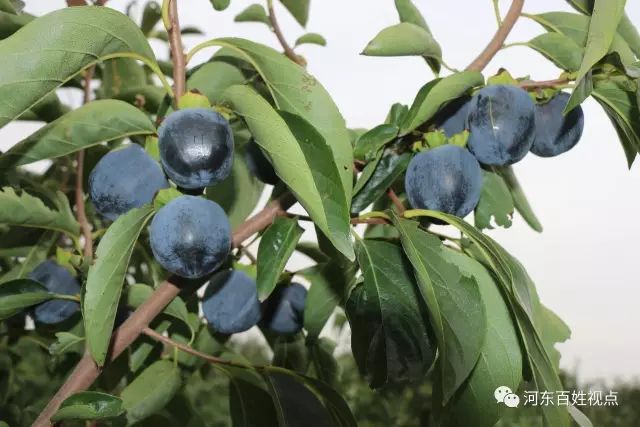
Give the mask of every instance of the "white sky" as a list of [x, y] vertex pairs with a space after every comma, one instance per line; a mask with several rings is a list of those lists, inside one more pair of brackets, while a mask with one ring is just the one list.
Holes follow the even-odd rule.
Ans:
[[[637, 239], [640, 235], [636, 221], [640, 214], [640, 167], [629, 171], [614, 131], [606, 116], [594, 101], [584, 103], [586, 122], [584, 139], [573, 151], [554, 159], [542, 159], [530, 155], [515, 167], [521, 182], [545, 228], [543, 235], [532, 232], [518, 216], [511, 230], [491, 232], [493, 236], [523, 262], [536, 282], [544, 303], [561, 315], [573, 331], [573, 338], [561, 347], [564, 368], [578, 368], [581, 378], [589, 380], [640, 377], [640, 346], [636, 328], [640, 323]], [[372, 127], [382, 122], [391, 103], [398, 102], [410, 104], [419, 88], [433, 76], [420, 58], [370, 58], [359, 55], [368, 41], [381, 29], [398, 22], [393, 0], [313, 0], [308, 30], [323, 34], [328, 40], [328, 47], [304, 46], [298, 50], [307, 58], [310, 70], [330, 92], [351, 127]], [[450, 65], [462, 69], [480, 52], [494, 33], [496, 26], [491, 0], [414, 0], [424, 14]], [[277, 47], [275, 37], [261, 24], [233, 23], [233, 16], [255, 1], [235, 0], [227, 11], [215, 13], [208, 0], [179, 0], [182, 25], [195, 25], [207, 32], [206, 38], [225, 36], [245, 37]], [[534, 51], [519, 47], [500, 52], [486, 70], [488, 76], [504, 66], [516, 76], [531, 75], [534, 80], [556, 78], [560, 72]], [[4, 150], [37, 128], [34, 124], [11, 124], [0, 131], [0, 149]], [[508, 42], [525, 41], [543, 32], [539, 26], [523, 18], [511, 34]], [[525, 11], [531, 13], [570, 9], [563, 0], [526, 1]], [[276, 9], [285, 35], [292, 42], [304, 32], [282, 7]], [[65, 6], [62, 0], [27, 0], [27, 11], [38, 14]], [[640, 2], [628, 1], [627, 12], [632, 20], [640, 25]], [[188, 49], [203, 37], [186, 37], [185, 44]], [[110, 6], [123, 10], [127, 1], [112, 0]], [[134, 14], [139, 15], [145, 1], [139, 1]], [[504, 14], [511, 1], [500, 1]], [[210, 52], [197, 55], [196, 60], [206, 59]], [[167, 57], [163, 48], [158, 56]]]

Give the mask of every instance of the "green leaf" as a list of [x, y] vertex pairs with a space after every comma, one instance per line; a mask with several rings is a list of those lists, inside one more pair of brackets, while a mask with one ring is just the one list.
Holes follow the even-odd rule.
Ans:
[[73, 236], [79, 236], [80, 228], [71, 210], [67, 197], [61, 192], [56, 192], [55, 209], [50, 209], [42, 200], [31, 195], [24, 191], [19, 194], [11, 187], [5, 187], [0, 190], [0, 224], [47, 229], [63, 232]]
[[335, 163], [331, 148], [317, 131], [301, 118], [288, 113], [276, 112], [267, 101], [248, 86], [234, 86], [224, 93], [239, 114], [243, 116], [256, 141], [269, 156], [278, 175], [292, 191], [314, 221], [338, 249], [350, 259], [354, 257], [350, 235], [349, 201], [344, 193], [340, 184], [340, 166]]
[[445, 249], [443, 253], [446, 260], [454, 264], [466, 275], [473, 277], [478, 284], [481, 297], [486, 310], [487, 321], [485, 338], [478, 361], [469, 378], [449, 403], [446, 409], [451, 415], [451, 426], [493, 427], [505, 409], [495, 403], [494, 392], [497, 387], [503, 385], [517, 391], [522, 381], [522, 355], [517, 333], [506, 304], [493, 278], [485, 268], [476, 261], [450, 249]]
[[581, 80], [589, 71], [598, 62], [608, 53], [617, 34], [617, 29], [624, 12], [626, 0], [595, 0], [594, 7], [590, 23], [588, 37], [585, 50], [585, 54], [579, 71], [576, 80]]
[[336, 347], [336, 343], [327, 338], [323, 337], [308, 345], [309, 351], [309, 357], [317, 378], [327, 384], [334, 386], [337, 384], [340, 368], [336, 360], [333, 355]]
[[225, 366], [220, 369], [229, 376], [229, 406], [233, 426], [250, 427], [272, 427], [277, 425], [277, 418], [273, 402], [269, 394], [266, 383], [262, 377], [254, 370], [228, 366]]
[[181, 385], [181, 376], [178, 367], [168, 360], [159, 360], [147, 368], [122, 390], [120, 395], [123, 405], [127, 412], [127, 418], [130, 424], [140, 421], [162, 409], [173, 397], [177, 392]]
[[392, 141], [397, 137], [399, 130], [397, 126], [393, 124], [383, 124], [373, 128], [360, 136], [356, 142], [354, 150], [354, 157], [359, 160], [367, 161], [367, 162], [373, 159], [383, 147]]
[[15, 3], [20, 3], [13, 0], [0, 0], [0, 11], [16, 15], [20, 13], [22, 9]]
[[24, 256], [21, 263], [15, 266], [0, 277], [0, 284], [8, 282], [13, 280], [25, 278], [28, 273], [32, 271], [35, 267], [46, 259], [51, 249], [56, 243], [59, 237], [59, 233], [45, 232], [40, 237], [36, 243], [32, 246]]
[[[126, 292], [126, 300], [129, 307], [136, 309], [152, 296], [155, 289], [150, 286], [142, 284], [127, 285]], [[180, 297], [176, 297], [164, 308], [163, 313], [176, 319], [180, 320], [185, 323], [185, 325], [192, 329], [189, 320], [189, 314], [186, 306], [184, 302]], [[191, 330], [194, 335], [195, 331]]]
[[33, 134], [12, 147], [9, 151], [0, 156], [0, 167], [9, 168], [32, 163], [40, 160], [60, 157], [94, 146], [103, 142], [138, 135], [154, 134], [155, 127], [147, 115], [138, 109], [122, 101], [116, 100], [97, 100], [84, 105], [68, 113], [51, 123], [41, 128]]
[[396, 103], [392, 105], [385, 121], [386, 124], [391, 124], [400, 127], [406, 118], [408, 114], [409, 110], [408, 106], [400, 103]]
[[97, 62], [117, 57], [131, 57], [146, 61], [148, 65], [157, 67], [154, 55], [145, 37], [135, 23], [121, 13], [110, 8], [94, 7], [69, 7], [55, 11], [34, 20], [0, 43], [0, 56], [7, 61], [0, 74], [0, 128], [15, 119], [47, 95], [72, 78], [82, 70]]
[[[476, 245], [483, 261], [495, 276], [497, 282], [506, 296], [506, 301], [515, 320], [520, 338], [526, 357], [527, 371], [533, 376], [533, 384], [538, 391], [563, 390], [562, 385], [557, 371], [547, 351], [541, 332], [541, 321], [539, 317], [539, 301], [533, 284], [526, 271], [518, 261], [510, 255], [496, 242], [459, 218], [436, 211], [415, 210], [405, 212], [405, 216], [409, 217], [418, 216], [425, 216], [441, 220], [459, 229]], [[569, 427], [568, 413], [565, 407], [551, 406], [544, 406], [540, 408], [546, 426]]]
[[[273, 98], [278, 109], [300, 116], [317, 129], [331, 148], [340, 176], [346, 199], [350, 201], [352, 185], [352, 169], [353, 157], [349, 134], [347, 130], [345, 121], [329, 94], [319, 82], [303, 68], [287, 58], [279, 52], [266, 46], [236, 38], [224, 38], [211, 41], [209, 44], [228, 47], [241, 54], [256, 70], [264, 80]], [[292, 0], [293, 4], [301, 5], [308, 2], [299, 0]]]
[[302, 27], [306, 27], [308, 21], [309, 15], [310, 0], [280, 0], [282, 4], [283, 4], [296, 20]]
[[365, 48], [362, 54], [368, 56], [422, 56], [426, 58], [432, 58], [436, 60], [441, 60], [442, 54], [441, 48], [430, 33], [423, 28], [411, 23], [401, 23], [386, 28], [376, 35], [368, 44]]
[[22, 311], [27, 308], [53, 298], [54, 297], [41, 283], [28, 279], [17, 279], [0, 284], [0, 320], [4, 320]]
[[241, 69], [220, 59], [215, 59], [206, 63], [199, 67], [189, 78], [187, 82], [187, 88], [190, 90], [196, 90], [206, 96], [212, 104], [219, 103], [223, 101], [222, 93], [229, 87], [240, 84], [244, 84], [247, 79]]
[[295, 46], [306, 44], [313, 44], [322, 46], [326, 46], [327, 42], [325, 38], [321, 35], [317, 33], [306, 33], [298, 38], [295, 43]]
[[280, 369], [269, 368], [263, 371], [263, 376], [269, 388], [275, 407], [279, 426], [282, 427], [294, 426], [327, 427], [333, 426], [331, 414], [312, 390], [305, 386], [304, 381], [301, 377], [288, 371]]
[[389, 384], [421, 381], [433, 363], [436, 352], [433, 340], [429, 335], [429, 319], [421, 299], [411, 266], [399, 245], [383, 241], [366, 240], [357, 242], [357, 255], [364, 279], [364, 284], [353, 289], [346, 303], [346, 311], [352, 330], [352, 351], [360, 371], [366, 378], [372, 388], [377, 389]]
[[140, 233], [153, 212], [152, 206], [145, 206], [141, 208], [134, 209], [121, 216], [110, 226], [98, 245], [96, 252], [96, 259], [89, 269], [82, 302], [84, 324], [88, 348], [96, 363], [101, 366], [105, 363], [118, 305], [131, 254]]
[[90, 391], [85, 391], [71, 395], [62, 402], [57, 412], [51, 417], [51, 421], [56, 422], [67, 420], [98, 420], [116, 417], [124, 413], [122, 406], [123, 401], [119, 398], [105, 393]]
[[308, 349], [305, 344], [305, 339], [303, 334], [297, 334], [293, 336], [280, 336], [276, 337], [272, 344], [273, 354], [272, 365], [284, 368], [295, 372], [303, 373], [307, 371], [309, 364], [309, 358]]
[[387, 189], [391, 187], [396, 180], [404, 173], [411, 159], [411, 153], [398, 154], [394, 152], [390, 152], [382, 156], [382, 157], [371, 176], [363, 187], [358, 191], [353, 200], [351, 210], [354, 213], [358, 213], [365, 209], [386, 193]]
[[349, 274], [348, 269], [332, 262], [322, 263], [301, 271], [299, 274], [311, 283], [307, 296], [304, 314], [304, 328], [307, 332], [307, 341], [313, 341], [318, 338], [322, 330], [339, 303], [346, 300], [352, 280], [355, 274]]
[[462, 274], [457, 266], [447, 261], [445, 254], [445, 247], [438, 238], [419, 229], [418, 222], [402, 219], [392, 212], [392, 220], [399, 231], [404, 250], [414, 268], [416, 277], [422, 297], [425, 301], [438, 342], [439, 365], [442, 370], [441, 375], [444, 403], [448, 402], [472, 371], [479, 357], [486, 333], [487, 325], [486, 311], [479, 291], [477, 281], [471, 276]]
[[542, 338], [545, 344], [546, 349], [556, 369], [560, 370], [560, 365], [561, 353], [554, 347], [558, 343], [566, 342], [571, 336], [571, 331], [564, 321], [559, 316], [549, 309], [541, 304], [540, 303], [539, 308], [538, 318], [541, 319], [542, 327]]
[[147, 76], [144, 68], [136, 60], [128, 58], [115, 58], [104, 62], [102, 65], [102, 72], [101, 79], [102, 83], [98, 92], [101, 98], [115, 98], [120, 94], [133, 88], [145, 86], [147, 83]]
[[222, 11], [226, 9], [230, 4], [230, 0], [210, 0], [211, 3], [214, 9], [218, 11]]
[[324, 382], [307, 376], [298, 376], [304, 380], [306, 386], [313, 390], [322, 400], [326, 407], [331, 409], [331, 414], [337, 427], [357, 427], [358, 424], [351, 410], [341, 394]]
[[593, 92], [593, 96], [605, 110], [612, 122], [624, 147], [629, 147], [625, 150], [630, 168], [638, 152], [640, 152], [640, 110], [636, 93], [626, 91], [612, 80], [606, 80], [598, 83]]
[[584, 54], [584, 48], [578, 45], [570, 38], [560, 33], [554, 32], [549, 32], [536, 37], [528, 42], [527, 45], [540, 53], [560, 68], [564, 70], [574, 72], [578, 71], [581, 65]]
[[618, 32], [623, 39], [629, 46], [636, 56], [636, 57], [640, 57], [640, 34], [636, 27], [633, 23], [625, 13], [622, 18], [618, 27]]
[[159, 190], [154, 198], [153, 203], [153, 207], [155, 212], [159, 212], [163, 207], [171, 201], [184, 195], [181, 192], [174, 188], [170, 187], [163, 189]]
[[[368, 161], [358, 177], [355, 185], [353, 190], [353, 194], [356, 195], [362, 190], [372, 177], [376, 170], [384, 154], [384, 150], [381, 150], [376, 153], [375, 157]], [[352, 212], [353, 210], [353, 204], [352, 206]]]
[[522, 188], [514, 172], [513, 167], [509, 166], [509, 167], [499, 169], [498, 172], [501, 175], [510, 191], [513, 199], [514, 207], [532, 229], [538, 232], [542, 232], [544, 228], [535, 214]]
[[422, 28], [431, 34], [431, 32], [423, 16], [418, 9], [411, 0], [395, 0], [395, 6], [399, 16], [400, 21], [404, 23], [410, 23], [418, 26]]
[[216, 202], [224, 209], [233, 229], [244, 222], [254, 210], [262, 194], [265, 185], [253, 175], [248, 168], [244, 159], [244, 148], [240, 148], [236, 146], [236, 151], [234, 157], [231, 173], [225, 180], [206, 189], [206, 197]]
[[515, 207], [511, 192], [504, 180], [499, 174], [490, 172], [483, 171], [483, 185], [480, 200], [475, 210], [475, 226], [480, 229], [493, 229], [492, 222], [492, 218], [498, 226], [509, 228], [512, 224], [512, 218]]
[[0, 40], [4, 39], [10, 36], [33, 20], [35, 17], [27, 13], [22, 13], [17, 15], [9, 12], [0, 11]]
[[245, 9], [237, 15], [234, 19], [235, 22], [259, 22], [270, 26], [270, 22], [267, 14], [264, 8], [261, 4], [252, 4]]
[[400, 136], [408, 134], [422, 124], [433, 118], [438, 111], [444, 107], [450, 102], [462, 96], [471, 89], [484, 84], [484, 79], [481, 73], [473, 71], [464, 71], [444, 78], [435, 80], [427, 84], [420, 89], [401, 128]]
[[148, 36], [156, 25], [161, 20], [162, 16], [161, 6], [155, 0], [149, 0], [145, 5], [142, 16], [140, 26], [142, 33]]
[[165, 90], [161, 87], [147, 84], [142, 86], [129, 88], [115, 95], [113, 98], [124, 101], [151, 114], [155, 114], [166, 96]]
[[58, 332], [54, 335], [56, 336], [56, 341], [52, 343], [49, 347], [49, 352], [51, 355], [58, 356], [73, 351], [79, 354], [82, 354], [84, 350], [84, 346], [79, 345], [84, 342], [84, 337], [81, 337], [68, 332]]
[[285, 217], [277, 217], [264, 233], [261, 238], [258, 251], [257, 272], [257, 285], [260, 298], [264, 298], [270, 295], [278, 282], [280, 277], [304, 230], [298, 224], [298, 220]]

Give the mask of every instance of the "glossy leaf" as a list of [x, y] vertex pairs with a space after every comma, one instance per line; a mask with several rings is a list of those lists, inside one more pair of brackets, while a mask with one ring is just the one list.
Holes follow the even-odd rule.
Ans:
[[123, 405], [127, 412], [127, 419], [131, 424], [144, 419], [162, 409], [173, 397], [181, 386], [181, 377], [179, 369], [169, 360], [159, 360], [147, 368], [122, 390], [120, 395]]
[[[211, 44], [230, 48], [237, 52], [252, 65], [264, 80], [273, 98], [278, 109], [300, 116], [317, 129], [331, 148], [341, 179], [346, 198], [350, 201], [352, 184], [352, 165], [353, 161], [352, 148], [345, 121], [340, 112], [328, 93], [316, 78], [311, 75], [303, 68], [290, 60], [274, 49], [242, 39], [234, 38], [215, 39]], [[293, 0], [291, 1], [301, 5], [307, 1]]]
[[303, 425], [311, 427], [332, 427], [333, 425], [330, 413], [318, 398], [303, 382], [298, 376], [285, 370], [272, 368], [264, 371], [263, 375], [268, 385], [276, 410], [279, 427], [298, 426]]
[[345, 192], [341, 191], [339, 168], [336, 164], [330, 147], [313, 127], [301, 118], [287, 113], [277, 113], [267, 101], [247, 86], [234, 86], [225, 92], [227, 98], [239, 114], [243, 116], [256, 141], [269, 156], [277, 174], [289, 187], [314, 221], [341, 252], [350, 258], [354, 257], [350, 236], [348, 205]]
[[58, 422], [68, 420], [99, 420], [117, 417], [123, 413], [122, 402], [120, 398], [105, 393], [90, 391], [85, 391], [71, 395], [62, 402], [57, 412], [51, 417], [51, 421]]
[[17, 279], [0, 284], [0, 320], [4, 320], [22, 311], [27, 308], [53, 298], [53, 294], [49, 293], [47, 289], [40, 283], [29, 279]]
[[80, 227], [76, 220], [70, 207], [67, 197], [62, 192], [56, 192], [55, 209], [51, 209], [40, 199], [31, 195], [23, 190], [19, 195], [12, 187], [5, 187], [0, 190], [0, 224], [47, 229], [63, 232], [75, 236], [79, 235]]
[[483, 174], [483, 185], [479, 202], [475, 210], [475, 226], [480, 229], [493, 229], [492, 220], [494, 220], [496, 225], [507, 228], [512, 225], [512, 218], [515, 208], [513, 198], [510, 190], [504, 180], [499, 174], [485, 171]]
[[252, 4], [245, 9], [237, 15], [234, 19], [235, 22], [258, 22], [270, 25], [270, 22], [267, 14], [264, 8], [261, 4]]
[[96, 363], [101, 366], [105, 363], [118, 305], [131, 255], [138, 237], [144, 226], [151, 216], [153, 211], [151, 205], [140, 208], [134, 209], [121, 216], [110, 226], [97, 247], [95, 260], [89, 269], [82, 302], [84, 324], [88, 348]]
[[418, 93], [401, 128], [400, 135], [406, 135], [422, 124], [433, 118], [437, 112], [450, 102], [464, 95], [473, 88], [481, 85], [485, 82], [481, 73], [473, 71], [464, 71], [444, 78], [435, 80], [422, 87]]
[[[539, 316], [539, 302], [533, 283], [522, 265], [510, 255], [496, 242], [459, 218], [439, 212], [416, 210], [405, 212], [406, 216], [425, 216], [441, 220], [459, 229], [476, 245], [483, 261], [494, 275], [497, 282], [506, 296], [506, 301], [516, 322], [519, 335], [526, 357], [526, 365], [533, 378], [533, 382], [539, 391], [562, 390], [562, 385], [557, 371], [547, 351], [542, 334]], [[545, 406], [540, 408], [546, 426], [569, 427], [569, 417], [566, 407], [552, 406]]]
[[261, 238], [258, 251], [257, 274], [257, 285], [260, 298], [264, 298], [271, 294], [278, 281], [304, 230], [298, 224], [298, 220], [285, 217], [277, 217], [264, 233]]
[[494, 392], [497, 387], [505, 385], [512, 390], [517, 390], [521, 384], [523, 359], [517, 333], [506, 304], [493, 278], [485, 268], [476, 261], [447, 248], [443, 253], [446, 260], [454, 264], [466, 275], [473, 277], [478, 284], [481, 297], [486, 309], [487, 322], [486, 335], [478, 361], [469, 378], [449, 403], [446, 409], [451, 415], [451, 426], [462, 427], [471, 425], [479, 427], [493, 427], [505, 409], [495, 403]]
[[578, 45], [570, 38], [560, 33], [553, 32], [549, 32], [536, 37], [528, 42], [527, 45], [540, 53], [560, 68], [566, 71], [577, 72], [581, 65], [584, 54], [584, 48]]
[[576, 79], [581, 80], [593, 66], [603, 58], [608, 53], [617, 34], [617, 29], [624, 12], [626, 0], [595, 0], [595, 1], [589, 28], [589, 33], [586, 45], [584, 58]]
[[133, 106], [118, 100], [97, 100], [82, 106], [40, 129], [14, 146], [0, 157], [0, 167], [15, 167], [35, 162], [40, 160], [61, 157], [96, 145], [102, 142], [139, 135], [151, 134], [155, 133], [155, 126], [146, 114]]
[[341, 394], [324, 382], [307, 376], [299, 376], [304, 379], [305, 385], [313, 390], [323, 401], [326, 407], [331, 409], [331, 415], [333, 416], [335, 424], [339, 427], [357, 427], [358, 424], [349, 406], [344, 399]]
[[221, 102], [223, 99], [222, 95], [225, 90], [233, 85], [242, 84], [247, 80], [241, 69], [230, 63], [214, 58], [215, 59], [202, 65], [190, 76], [187, 82], [187, 86], [189, 90], [196, 90], [206, 96], [210, 102], [215, 103]]
[[352, 212], [357, 213], [363, 210], [385, 194], [387, 190], [405, 171], [412, 157], [410, 153], [398, 154], [394, 152], [390, 152], [382, 156], [382, 157], [371, 176], [368, 180], [355, 196], [352, 202]]
[[357, 255], [364, 279], [364, 284], [353, 289], [346, 303], [346, 311], [352, 331], [352, 351], [360, 371], [366, 378], [372, 388], [376, 389], [390, 384], [421, 381], [433, 363], [435, 356], [435, 347], [433, 339], [429, 335], [429, 319], [421, 298], [411, 265], [398, 245], [384, 241], [364, 240], [357, 243]]
[[65, 8], [57, 10], [34, 20], [0, 43], [0, 55], [6, 62], [0, 73], [0, 128], [15, 119], [62, 84], [69, 80], [82, 70], [99, 61], [117, 57], [131, 56], [148, 61], [151, 66], [155, 65], [155, 57], [145, 37], [135, 23], [121, 13], [109, 8], [88, 7]]
[[321, 35], [317, 33], [306, 33], [298, 38], [295, 43], [295, 46], [306, 44], [313, 44], [322, 46], [326, 46], [327, 42], [325, 38]]
[[445, 247], [438, 238], [419, 229], [416, 221], [402, 219], [392, 213], [392, 219], [400, 234], [403, 248], [413, 267], [422, 297], [425, 301], [438, 342], [439, 366], [442, 370], [441, 375], [444, 403], [448, 402], [472, 371], [479, 357], [486, 333], [487, 325], [486, 311], [478, 287], [477, 281], [471, 276], [462, 274], [459, 268], [446, 260]]
[[233, 229], [244, 222], [254, 210], [263, 192], [264, 184], [253, 175], [248, 168], [244, 160], [244, 150], [236, 147], [231, 173], [226, 179], [219, 183], [207, 188], [206, 193], [207, 198], [216, 202], [224, 209]]
[[395, 139], [398, 134], [399, 130], [397, 126], [393, 124], [383, 124], [373, 128], [360, 136], [356, 142], [354, 150], [354, 157], [359, 160], [368, 161], [372, 160], [383, 147]]
[[513, 167], [509, 166], [509, 167], [499, 169], [499, 173], [503, 178], [511, 193], [514, 205], [517, 211], [532, 229], [538, 232], [543, 232], [543, 227], [533, 210], [514, 172]]
[[279, 0], [289, 11], [296, 20], [302, 27], [306, 27], [307, 22], [309, 17], [310, 0]]
[[439, 61], [443, 55], [440, 47], [431, 34], [425, 29], [414, 24], [405, 22], [388, 27], [384, 29], [373, 38], [364, 49], [363, 55], [370, 56], [422, 56], [426, 58], [432, 58]]
[[276, 412], [265, 381], [255, 370], [248, 368], [247, 369], [228, 366], [220, 367], [229, 377], [229, 405], [233, 426], [248, 427], [272, 427], [277, 425], [277, 419]]

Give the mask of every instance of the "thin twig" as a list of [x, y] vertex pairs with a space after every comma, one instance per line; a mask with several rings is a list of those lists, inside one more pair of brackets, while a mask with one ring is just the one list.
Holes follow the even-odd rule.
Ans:
[[564, 85], [572, 81], [568, 78], [561, 78], [557, 79], [543, 81], [526, 81], [520, 83], [520, 87], [524, 89], [534, 89], [539, 88], [541, 89], [546, 88], [550, 88]]
[[245, 368], [259, 369], [264, 367], [263, 366], [257, 365], [248, 365], [231, 361], [206, 354], [195, 349], [187, 345], [175, 341], [170, 338], [163, 335], [148, 327], [143, 329], [142, 333], [155, 340], [163, 343], [167, 345], [178, 349], [184, 352], [198, 357], [211, 363], [215, 364]]
[[[108, 360], [112, 361], [128, 348], [149, 324], [181, 291], [181, 279], [173, 277], [158, 286], [154, 292], [113, 334]], [[89, 388], [101, 372], [102, 368], [97, 366], [90, 354], [85, 353], [65, 382], [40, 414], [32, 426], [39, 427], [47, 427], [51, 425], [50, 419], [64, 400], [71, 395]], [[233, 234], [233, 244], [236, 248], [245, 240], [267, 227], [277, 215], [283, 215], [286, 211], [295, 201], [292, 195], [287, 193], [269, 204], [260, 212], [240, 226]]]
[[[77, 154], [76, 181], [75, 182], [75, 198], [78, 224], [79, 222], [84, 238], [84, 254], [85, 258], [90, 258], [93, 254], [93, 239], [91, 226], [86, 215], [83, 186], [85, 150], [80, 150]], [[85, 71], [84, 80], [84, 93], [83, 104], [87, 104], [91, 99], [91, 82], [96, 66], [92, 66]]]
[[405, 212], [405, 207], [400, 199], [392, 188], [387, 189], [387, 194], [390, 199], [396, 208], [399, 214], [401, 215]]
[[247, 257], [251, 262], [252, 264], [256, 264], [257, 262], [257, 260], [255, 256], [245, 247], [241, 245], [238, 249], [239, 249], [240, 253]]
[[501, 25], [491, 41], [484, 50], [466, 69], [470, 71], [482, 71], [499, 51], [502, 47], [509, 34], [520, 16], [524, 5], [524, 0], [513, 0], [510, 8], [503, 20]]
[[493, 0], [493, 6], [496, 19], [498, 26], [501, 26], [502, 24], [502, 19], [500, 11], [499, 0]]
[[267, 0], [268, 17], [271, 24], [272, 29], [283, 49], [286, 56], [290, 59], [298, 64], [298, 65], [305, 66], [304, 60], [298, 55], [295, 52], [288, 43], [285, 38], [280, 27], [276, 17], [274, 8], [273, 4], [273, 0]]
[[186, 63], [184, 51], [182, 43], [179, 20], [177, 9], [177, 0], [164, 0], [169, 2], [169, 20], [170, 26], [166, 29], [168, 34], [173, 64], [173, 73], [175, 101], [176, 102], [184, 95], [186, 86]]

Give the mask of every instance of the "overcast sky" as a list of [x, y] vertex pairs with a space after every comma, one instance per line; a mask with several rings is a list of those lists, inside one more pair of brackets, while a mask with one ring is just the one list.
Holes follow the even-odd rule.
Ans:
[[[640, 287], [637, 240], [640, 235], [637, 224], [640, 213], [640, 168], [627, 169], [623, 153], [610, 122], [597, 104], [589, 99], [584, 105], [586, 118], [584, 138], [573, 151], [554, 159], [542, 159], [530, 155], [515, 167], [521, 181], [545, 228], [542, 234], [535, 233], [517, 216], [512, 229], [490, 232], [493, 236], [524, 263], [537, 285], [544, 303], [561, 315], [574, 331], [572, 339], [562, 346], [563, 366], [570, 369], [577, 367], [583, 380], [640, 377], [640, 346], [638, 339]], [[398, 23], [393, 0], [313, 0], [308, 30], [323, 34], [328, 40], [328, 47], [304, 46], [298, 50], [308, 59], [310, 70], [330, 92], [351, 127], [372, 127], [382, 122], [391, 104], [395, 102], [410, 104], [419, 88], [433, 77], [421, 58], [370, 58], [359, 55], [365, 45], [381, 28]], [[463, 69], [483, 48], [494, 33], [496, 26], [491, 0], [414, 0], [424, 14], [450, 65]], [[254, 1], [232, 0], [230, 9], [215, 13], [208, 0], [179, 0], [182, 25], [196, 25], [207, 33], [206, 38], [225, 36], [245, 37], [277, 47], [274, 36], [261, 24], [233, 24], [233, 17]], [[501, 51], [486, 70], [486, 76], [505, 66], [515, 76], [530, 75], [535, 80], [556, 78], [560, 72], [535, 52], [519, 47]], [[37, 128], [36, 124], [11, 124], [0, 131], [0, 149], [5, 149]], [[526, 41], [542, 32], [540, 26], [522, 18], [511, 35], [508, 42]], [[570, 9], [564, 0], [537, 0], [525, 2], [525, 11], [531, 13]], [[287, 38], [292, 42], [304, 32], [282, 8], [278, 7], [279, 18]], [[38, 14], [65, 6], [64, 0], [27, 0], [27, 11]], [[640, 25], [640, 2], [628, 1], [627, 12], [632, 20]], [[204, 37], [186, 37], [185, 44], [188, 49]], [[113, 0], [108, 4], [122, 11], [128, 2]], [[133, 11], [137, 17], [145, 2], [139, 1]], [[510, 4], [509, 0], [500, 2], [504, 13]], [[205, 60], [211, 52], [197, 55], [196, 60]], [[167, 56], [161, 45], [153, 45], [160, 48], [159, 56]]]

